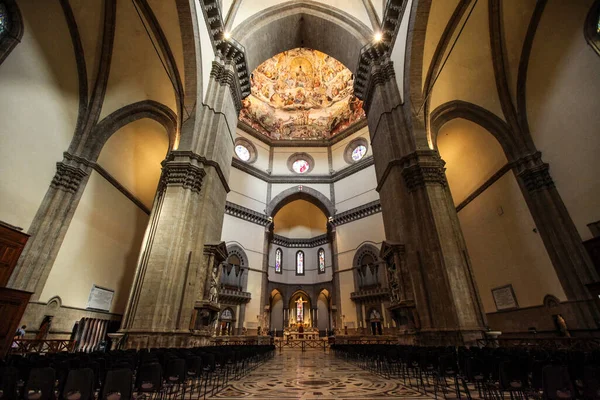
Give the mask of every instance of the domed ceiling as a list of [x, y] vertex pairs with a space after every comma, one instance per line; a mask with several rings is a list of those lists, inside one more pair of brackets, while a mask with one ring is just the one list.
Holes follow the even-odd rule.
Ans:
[[339, 133], [365, 117], [362, 102], [353, 95], [353, 84], [352, 73], [345, 66], [335, 59], [319, 51], [302, 48], [297, 48], [279, 54], [259, 65], [251, 76], [251, 95], [244, 100], [240, 116], [241, 120], [269, 138], [279, 140], [306, 140], [327, 139]]

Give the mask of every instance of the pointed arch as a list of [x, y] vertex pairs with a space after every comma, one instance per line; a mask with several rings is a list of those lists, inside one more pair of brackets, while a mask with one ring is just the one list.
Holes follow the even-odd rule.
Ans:
[[272, 199], [265, 211], [268, 216], [272, 217], [283, 207], [293, 201], [298, 200], [305, 200], [317, 206], [328, 218], [333, 216], [336, 210], [332, 202], [320, 192], [312, 188], [300, 185], [284, 190]]

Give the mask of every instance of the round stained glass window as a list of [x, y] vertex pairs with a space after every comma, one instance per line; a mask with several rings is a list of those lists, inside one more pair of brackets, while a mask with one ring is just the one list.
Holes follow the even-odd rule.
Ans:
[[358, 145], [352, 152], [351, 156], [353, 161], [357, 161], [361, 160], [364, 156], [366, 154], [367, 150], [366, 146], [362, 145]]
[[293, 171], [300, 174], [304, 173], [308, 171], [310, 167], [310, 165], [307, 161], [303, 159], [300, 159], [295, 161], [292, 165], [292, 167]]
[[8, 11], [6, 5], [1, 2], [0, 3], [0, 38], [4, 36], [9, 30], [10, 29]]
[[235, 152], [239, 159], [246, 162], [250, 160], [250, 153], [248, 149], [244, 146], [240, 144], [239, 144], [235, 146]]

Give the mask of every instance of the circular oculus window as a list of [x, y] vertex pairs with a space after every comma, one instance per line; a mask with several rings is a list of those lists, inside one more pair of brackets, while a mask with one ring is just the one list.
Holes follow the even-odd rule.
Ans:
[[242, 144], [237, 144], [235, 147], [235, 152], [239, 159], [243, 161], [247, 162], [249, 161], [251, 156], [250, 152], [247, 147]]
[[301, 174], [305, 173], [310, 169], [310, 165], [309, 162], [303, 159], [298, 159], [292, 164], [292, 168], [295, 173]]
[[367, 151], [367, 147], [361, 144], [359, 145], [353, 150], [351, 156], [352, 160], [356, 162], [357, 161], [361, 160], [365, 155]]
[[368, 144], [367, 140], [361, 137], [353, 140], [347, 145], [344, 151], [344, 159], [348, 164], [352, 164], [357, 162], [363, 159], [366, 155], [368, 151]]

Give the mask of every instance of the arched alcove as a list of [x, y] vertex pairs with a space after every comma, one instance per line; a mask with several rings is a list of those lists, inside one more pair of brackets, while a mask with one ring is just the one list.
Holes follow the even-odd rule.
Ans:
[[[520, 307], [538, 306], [546, 293], [559, 293], [563, 301], [566, 297], [541, 239], [517, 181], [509, 165], [503, 148], [494, 135], [481, 125], [461, 117], [447, 120], [437, 131], [436, 144], [441, 156], [446, 162], [446, 175], [453, 200], [459, 211], [458, 216], [472, 263], [476, 283], [486, 314], [498, 311], [493, 293], [508, 284], [512, 285]], [[539, 282], [533, 288], [529, 282]]]

